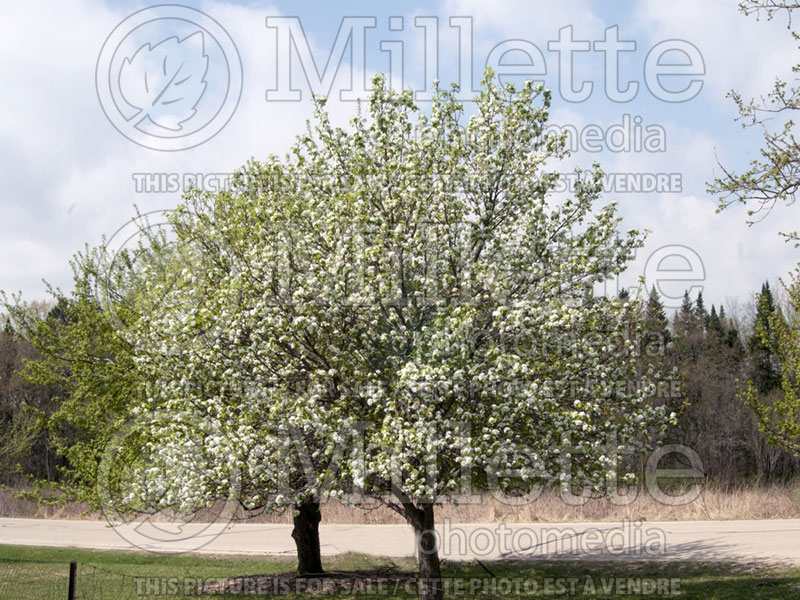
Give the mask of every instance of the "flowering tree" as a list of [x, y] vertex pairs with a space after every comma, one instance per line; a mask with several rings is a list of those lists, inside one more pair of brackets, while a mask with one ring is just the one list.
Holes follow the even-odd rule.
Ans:
[[[800, 148], [797, 141], [796, 121], [793, 116], [800, 108], [800, 90], [795, 81], [776, 78], [772, 89], [758, 99], [748, 99], [734, 89], [728, 95], [736, 105], [742, 127], [757, 127], [763, 129], [763, 143], [746, 169], [738, 172], [729, 166], [719, 164], [721, 175], [708, 183], [708, 191], [720, 197], [718, 211], [739, 203], [747, 205], [748, 224], [752, 225], [766, 217], [778, 203], [790, 205], [796, 201], [800, 190], [800, 180], [797, 176], [800, 160]], [[741, 13], [771, 20], [776, 16], [785, 15], [788, 19], [787, 27], [794, 39], [800, 41], [800, 35], [792, 27], [792, 17], [800, 4], [793, 0], [743, 0], [737, 4]], [[780, 233], [789, 241], [800, 243], [797, 231]], [[792, 69], [795, 73], [800, 69], [800, 65], [794, 65]]]
[[422, 598], [443, 597], [434, 531], [434, 505], [468, 487], [498, 485], [507, 493], [520, 493], [537, 484], [602, 487], [617, 474], [616, 454], [665, 424], [669, 417], [646, 400], [653, 392], [651, 381], [636, 380], [638, 315], [626, 301], [593, 295], [594, 286], [621, 272], [644, 237], [635, 230], [621, 235], [614, 205], [594, 208], [600, 191], [600, 170], [582, 174], [573, 198], [551, 198], [558, 174], [546, 170], [565, 156], [564, 139], [543, 134], [551, 95], [527, 82], [520, 90], [500, 85], [489, 73], [470, 117], [451, 91], [439, 90], [428, 112], [419, 111], [410, 92], [393, 92], [377, 77], [366, 115], [359, 112], [348, 129], [333, 126], [319, 100], [314, 123], [287, 159], [248, 164], [234, 179], [231, 189], [215, 195], [191, 193], [172, 221], [191, 268], [183, 269], [181, 285], [155, 291], [165, 299], [132, 333], [139, 352], [138, 366], [152, 383], [143, 411], [158, 409], [202, 415], [208, 429], [207, 453], [220, 468], [199, 479], [181, 458], [180, 435], [174, 436], [165, 476], [186, 494], [217, 494], [232, 462], [241, 467], [246, 499], [253, 504], [302, 504], [356, 490], [387, 505], [405, 518], [417, 534]]

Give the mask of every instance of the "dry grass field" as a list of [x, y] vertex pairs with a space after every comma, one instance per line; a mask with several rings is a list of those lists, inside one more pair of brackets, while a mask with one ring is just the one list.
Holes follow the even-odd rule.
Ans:
[[[452, 523], [494, 523], [561, 522], [642, 520], [649, 521], [693, 520], [730, 520], [784, 518], [800, 518], [800, 483], [792, 486], [744, 487], [725, 490], [711, 487], [703, 489], [697, 498], [685, 504], [669, 505], [658, 501], [646, 493], [640, 493], [628, 504], [613, 503], [604, 498], [588, 499], [578, 505], [565, 502], [556, 492], [545, 492], [534, 501], [514, 506], [500, 501], [487, 493], [471, 502], [449, 503], [437, 508], [437, 520], [449, 519]], [[101, 519], [101, 514], [88, 511], [85, 505], [70, 503], [57, 506], [40, 504], [16, 497], [11, 491], [0, 491], [0, 517], [72, 519]], [[402, 523], [401, 518], [384, 506], [362, 508], [337, 501], [329, 501], [322, 506], [323, 522], [365, 524]], [[291, 515], [287, 513], [267, 514], [242, 514], [241, 517], [251, 522], [291, 523]]]

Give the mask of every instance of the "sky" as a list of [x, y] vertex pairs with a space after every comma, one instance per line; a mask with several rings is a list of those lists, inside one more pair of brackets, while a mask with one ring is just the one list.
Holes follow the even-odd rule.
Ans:
[[729, 90], [754, 98], [768, 91], [776, 75], [789, 76], [799, 52], [782, 16], [768, 22], [739, 14], [733, 0], [610, 2], [567, 0], [560, 2], [461, 0], [396, 3], [354, 2], [186, 2], [181, 5], [93, 0], [6, 2], [0, 26], [0, 217], [0, 289], [34, 300], [47, 298], [47, 284], [67, 290], [71, 287], [70, 258], [87, 245], [114, 249], [131, 242], [135, 214], [175, 208], [188, 181], [212, 191], [248, 159], [285, 154], [310, 117], [312, 93], [327, 94], [332, 118], [344, 124], [357, 108], [356, 98], [367, 96], [371, 76], [384, 72], [393, 86], [413, 89], [423, 110], [434, 80], [459, 83], [468, 106], [487, 64], [495, 67], [502, 81], [541, 80], [553, 93], [551, 123], [574, 136], [574, 153], [558, 167], [566, 172], [598, 162], [608, 175], [602, 202], [617, 201], [625, 229], [650, 229], [646, 244], [614, 289], [657, 285], [668, 307], [678, 305], [684, 289], [703, 292], [708, 304], [746, 302], [763, 282], [788, 275], [800, 260], [800, 252], [781, 238], [778, 232], [797, 229], [798, 207], [781, 207], [763, 221], [749, 228], [743, 206], [720, 212], [705, 187], [722, 165], [740, 169], [759, 153], [760, 131], [741, 128]]

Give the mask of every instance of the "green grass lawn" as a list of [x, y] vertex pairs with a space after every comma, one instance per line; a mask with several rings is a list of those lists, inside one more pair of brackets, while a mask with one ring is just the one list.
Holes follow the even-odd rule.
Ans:
[[[527, 561], [444, 563], [444, 574], [448, 598], [646, 598], [675, 597], [700, 600], [730, 599], [775, 600], [800, 598], [800, 568], [765, 569], [738, 565], [652, 562], [595, 562], [538, 559]], [[293, 558], [246, 556], [169, 556], [130, 552], [112, 552], [17, 546], [0, 546], [0, 600], [67, 599], [68, 561], [78, 562], [77, 598], [120, 600], [131, 598], [241, 598], [241, 595], [200, 595], [196, 591], [201, 584], [242, 576], [290, 573], [294, 566]], [[324, 560], [328, 572], [348, 571], [386, 576], [388, 584], [358, 585], [349, 592], [326, 596], [338, 598], [415, 597], [412, 583], [399, 578], [415, 571], [411, 560], [381, 559], [356, 555], [347, 555]], [[320, 595], [309, 593], [282, 593], [281, 598], [314, 598]], [[254, 580], [241, 580], [245, 584], [254, 585]], [[269, 596], [247, 595], [251, 598]]]

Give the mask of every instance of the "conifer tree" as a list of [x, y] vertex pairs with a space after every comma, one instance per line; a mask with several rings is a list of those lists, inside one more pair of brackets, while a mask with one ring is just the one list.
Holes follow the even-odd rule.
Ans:
[[701, 290], [698, 294], [695, 304], [695, 314], [699, 320], [702, 327], [704, 328], [706, 327], [709, 316], [704, 303], [702, 291]]
[[665, 313], [663, 304], [657, 290], [654, 285], [650, 291], [647, 303], [644, 310], [643, 352], [646, 356], [663, 355], [667, 345], [671, 339], [671, 334], [669, 328], [669, 322]]
[[771, 321], [771, 317], [777, 312], [773, 296], [768, 281], [762, 285], [761, 292], [757, 295], [756, 313], [754, 326], [755, 331], [750, 340], [751, 372], [750, 377], [760, 394], [766, 394], [780, 386], [780, 374], [776, 358], [771, 346], [774, 336]]

